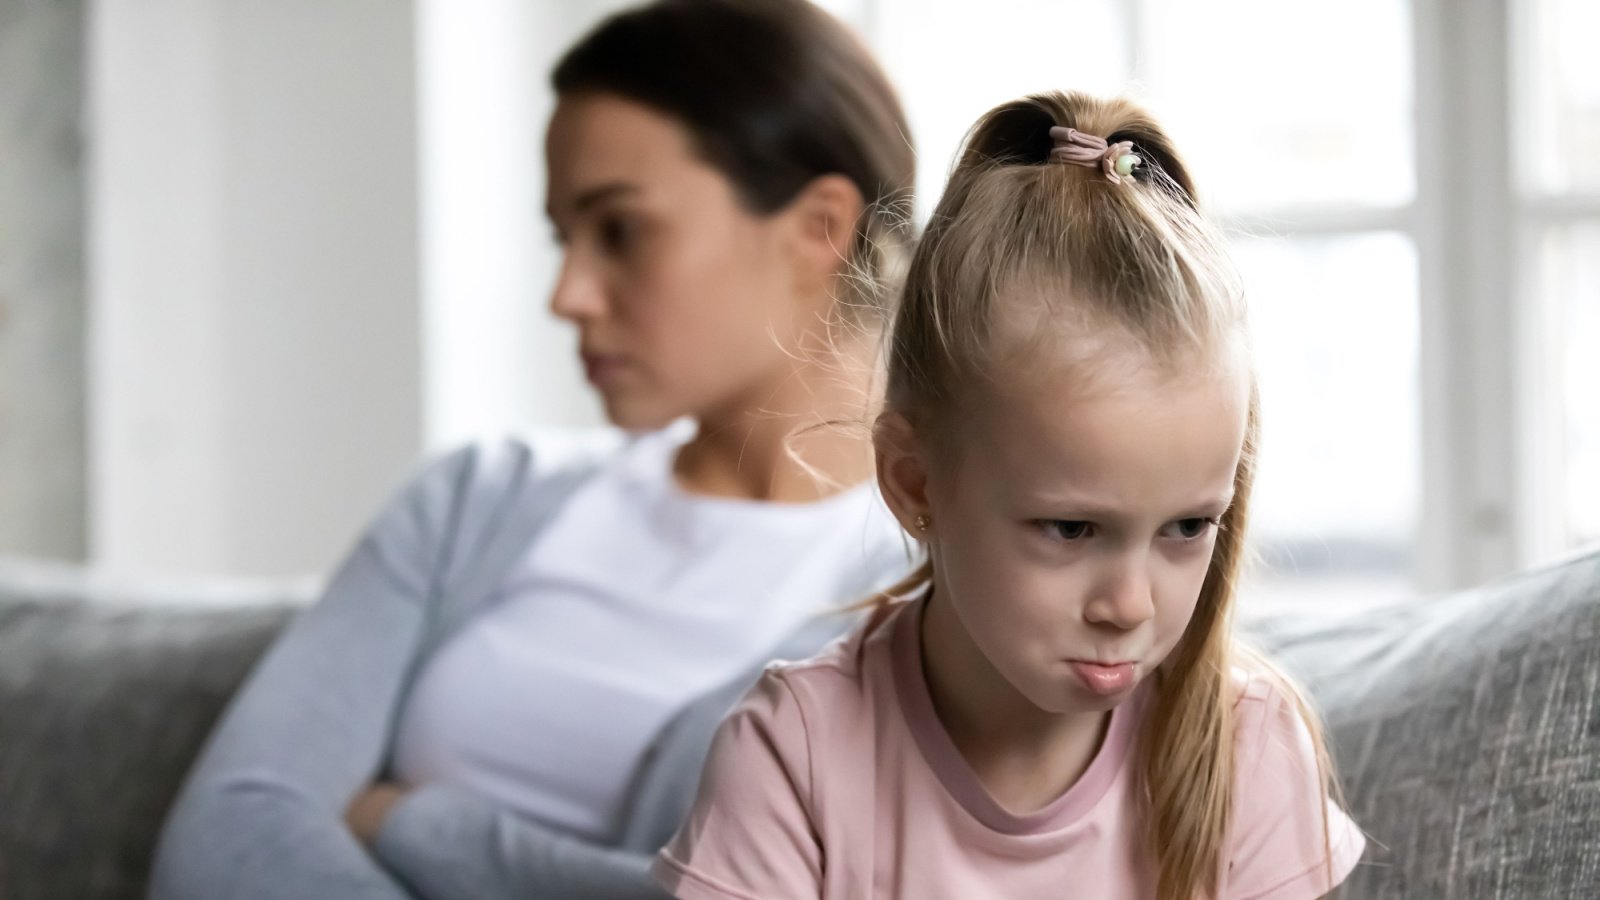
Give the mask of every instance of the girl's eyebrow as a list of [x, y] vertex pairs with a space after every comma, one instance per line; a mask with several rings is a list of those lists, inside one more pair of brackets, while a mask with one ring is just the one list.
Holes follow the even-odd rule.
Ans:
[[1215, 515], [1219, 516], [1225, 513], [1232, 506], [1235, 494], [1232, 488], [1226, 494], [1220, 495], [1202, 503], [1195, 504], [1195, 509], [1207, 511], [1216, 510]]
[[[1068, 495], [1049, 496], [1040, 494], [1034, 499], [1050, 508], [1068, 511], [1073, 515], [1095, 520], [1115, 520], [1121, 518], [1124, 512], [1122, 508], [1096, 500]], [[1182, 508], [1193, 512], [1197, 515], [1215, 510], [1218, 516], [1231, 506], [1234, 496], [1232, 487], [1225, 493], [1186, 504]]]

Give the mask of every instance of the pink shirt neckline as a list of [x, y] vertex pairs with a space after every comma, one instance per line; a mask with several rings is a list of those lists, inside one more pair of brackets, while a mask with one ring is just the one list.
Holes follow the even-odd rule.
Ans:
[[1134, 695], [1111, 711], [1111, 720], [1099, 750], [1082, 776], [1060, 796], [1035, 812], [1020, 815], [1007, 810], [992, 796], [961, 753], [938, 718], [925, 680], [920, 637], [922, 615], [927, 602], [925, 598], [912, 601], [891, 624], [891, 651], [895, 689], [905, 721], [923, 757], [943, 787], [961, 807], [987, 828], [1009, 835], [1039, 834], [1064, 828], [1091, 812], [1110, 788], [1125, 763], [1140, 716], [1146, 689], [1142, 684]]

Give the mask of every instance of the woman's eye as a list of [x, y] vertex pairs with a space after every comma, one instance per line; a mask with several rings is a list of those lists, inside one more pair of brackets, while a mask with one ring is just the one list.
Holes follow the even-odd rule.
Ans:
[[636, 240], [638, 228], [631, 222], [621, 217], [610, 217], [601, 221], [598, 230], [601, 243], [608, 253], [621, 254], [626, 252]]
[[1218, 523], [1215, 519], [1199, 517], [1178, 520], [1168, 526], [1169, 536], [1182, 540], [1190, 541], [1199, 539], [1206, 536]]
[[1080, 540], [1091, 536], [1093, 532], [1093, 524], [1085, 521], [1071, 520], [1043, 520], [1043, 525], [1048, 535], [1060, 540], [1071, 541]]

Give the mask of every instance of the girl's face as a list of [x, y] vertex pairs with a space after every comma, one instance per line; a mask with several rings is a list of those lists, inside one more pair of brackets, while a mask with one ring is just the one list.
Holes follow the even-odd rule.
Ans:
[[587, 94], [561, 98], [547, 133], [547, 207], [565, 256], [550, 302], [554, 313], [578, 326], [580, 354], [588, 379], [602, 395], [608, 418], [625, 428], [654, 428], [686, 415], [701, 417], [753, 407], [793, 369], [791, 356], [800, 334], [825, 314], [826, 290], [820, 300], [799, 289], [807, 280], [797, 271], [793, 223], [784, 210], [767, 217], [745, 211], [728, 179], [696, 155], [690, 133], [675, 120], [617, 95]]
[[918, 476], [931, 525], [926, 533], [934, 563], [935, 593], [924, 636], [951, 674], [993, 700], [1024, 699], [1041, 711], [1057, 714], [1111, 709], [1158, 667], [1178, 642], [1190, 621], [1209, 565], [1220, 519], [1230, 503], [1248, 415], [1248, 380], [1240, 360], [1193, 375], [1158, 371], [1140, 349], [1105, 349], [1088, 361], [1037, 367], [1025, 377], [974, 388], [952, 439], [900, 463], [899, 475], [914, 495]]

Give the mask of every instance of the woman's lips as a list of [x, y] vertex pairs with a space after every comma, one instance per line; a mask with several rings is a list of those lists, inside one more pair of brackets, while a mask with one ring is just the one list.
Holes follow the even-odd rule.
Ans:
[[1130, 689], [1134, 684], [1134, 664], [1130, 662], [1103, 664], [1078, 660], [1070, 660], [1070, 665], [1083, 683], [1090, 691], [1103, 696], [1112, 696]]
[[626, 360], [620, 356], [585, 352], [580, 354], [587, 380], [596, 387], [602, 388], [614, 381], [626, 364]]

